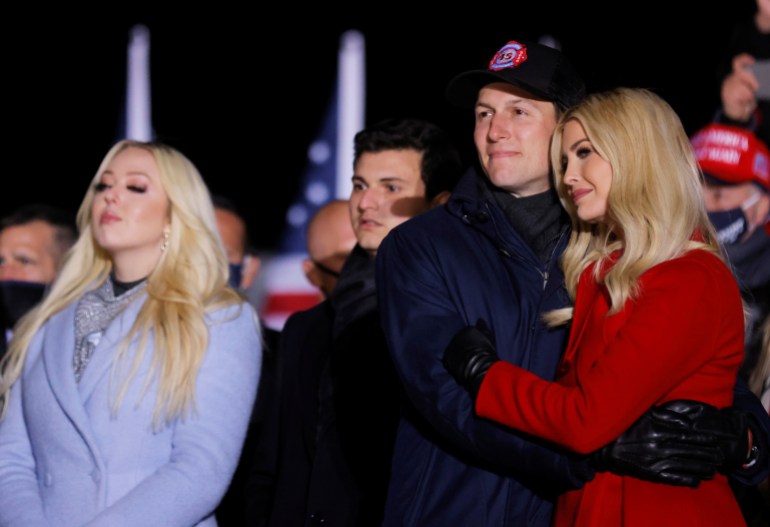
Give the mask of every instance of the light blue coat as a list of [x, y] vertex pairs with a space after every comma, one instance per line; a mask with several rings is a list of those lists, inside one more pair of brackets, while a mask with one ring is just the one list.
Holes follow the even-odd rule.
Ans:
[[89, 526], [130, 527], [216, 526], [213, 512], [224, 494], [237, 464], [257, 389], [261, 360], [261, 340], [253, 309], [247, 304], [221, 310], [209, 316], [209, 347], [198, 374], [195, 414], [154, 431], [152, 426], [156, 389], [155, 383], [141, 396], [154, 348], [150, 334], [146, 356], [116, 416], [110, 412], [117, 384], [112, 378], [112, 359], [143, 302], [143, 297], [129, 305], [107, 328], [78, 384], [73, 373], [75, 304], [52, 316], [31, 342], [22, 377], [11, 390], [11, 403], [6, 416], [0, 423], [0, 526], [51, 527]]

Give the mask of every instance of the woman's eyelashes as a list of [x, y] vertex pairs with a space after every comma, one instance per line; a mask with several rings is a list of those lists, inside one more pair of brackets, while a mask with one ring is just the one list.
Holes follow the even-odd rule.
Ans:
[[[142, 185], [134, 184], [129, 184], [125, 187], [130, 191], [136, 193], [146, 193], [147, 187]], [[113, 186], [104, 182], [97, 182], [94, 188], [96, 192], [102, 192]]]
[[592, 149], [590, 147], [584, 146], [579, 147], [576, 152], [577, 157], [582, 159], [583, 158], [587, 157], [588, 155], [592, 153]]

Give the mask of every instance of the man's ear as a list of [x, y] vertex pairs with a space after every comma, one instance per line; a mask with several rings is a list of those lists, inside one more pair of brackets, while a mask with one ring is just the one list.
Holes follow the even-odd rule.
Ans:
[[450, 191], [445, 190], [441, 192], [432, 199], [430, 203], [431, 208], [447, 203], [447, 202], [451, 195]]
[[304, 259], [302, 262], [303, 271], [308, 281], [315, 287], [320, 289], [321, 285], [321, 277], [319, 272], [315, 265], [311, 259]]
[[244, 256], [241, 281], [240, 288], [245, 291], [251, 287], [255, 280], [258, 272], [261, 266], [261, 259], [255, 255], [247, 255]]

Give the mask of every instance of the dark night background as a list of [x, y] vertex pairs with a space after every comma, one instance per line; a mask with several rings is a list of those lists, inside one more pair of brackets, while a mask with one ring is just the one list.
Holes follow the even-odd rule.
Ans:
[[[3, 65], [4, 184], [0, 199], [0, 216], [24, 202], [43, 201], [76, 209], [104, 154], [117, 138], [124, 100], [127, 44], [131, 27], [139, 22], [149, 27], [153, 123], [158, 138], [180, 149], [197, 165], [213, 192], [232, 196], [247, 217], [255, 246], [266, 251], [274, 249], [305, 166], [306, 150], [317, 132], [334, 83], [340, 35], [349, 28], [362, 31], [366, 42], [367, 124], [390, 116], [412, 116], [432, 120], [450, 131], [468, 162], [472, 161], [471, 116], [447, 105], [442, 94], [448, 80], [461, 71], [484, 66], [499, 46], [512, 39], [534, 40], [544, 34], [553, 35], [585, 78], [591, 91], [622, 85], [650, 88], [666, 99], [680, 115], [689, 134], [710, 120], [719, 100], [715, 70], [735, 19], [754, 13], [754, 0], [741, 0], [729, 3], [669, 2], [568, 3], [566, 8], [557, 2], [462, 3], [462, 10], [444, 6], [430, 15], [417, 14], [405, 3], [362, 3], [354, 10], [304, 10], [294, 3], [268, 9], [211, 7], [171, 18], [127, 4], [111, 4], [109, 15], [96, 9], [84, 14], [47, 12], [43, 22], [32, 7], [28, 16], [6, 17], [0, 41], [5, 49]], [[676, 5], [678, 14], [665, 10]]]

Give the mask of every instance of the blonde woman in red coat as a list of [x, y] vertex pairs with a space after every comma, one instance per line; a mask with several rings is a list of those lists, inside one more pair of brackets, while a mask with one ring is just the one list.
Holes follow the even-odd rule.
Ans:
[[[556, 381], [551, 383], [505, 361], [493, 361], [478, 387], [475, 406], [477, 414], [582, 454], [593, 452], [616, 438], [652, 406], [678, 399], [698, 400], [720, 408], [731, 405], [737, 372], [743, 357], [743, 309], [738, 287], [721, 254], [703, 205], [699, 172], [687, 136], [675, 112], [661, 98], [646, 90], [621, 88], [591, 96], [563, 115], [554, 134], [551, 155], [559, 195], [572, 218], [573, 230], [563, 261], [567, 289], [575, 303], [575, 308], [547, 314], [548, 321], [554, 325], [571, 321], [571, 336]], [[725, 476], [720, 474], [694, 488], [658, 484], [601, 471], [581, 489], [560, 496], [553, 524], [560, 526], [736, 526], [746, 524]], [[466, 354], [463, 360], [450, 356], [451, 343], [444, 363], [461, 383], [468, 383], [464, 375], [483, 355]]]

